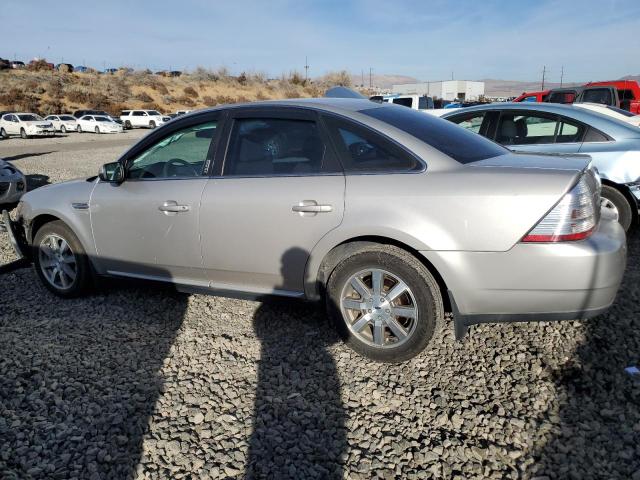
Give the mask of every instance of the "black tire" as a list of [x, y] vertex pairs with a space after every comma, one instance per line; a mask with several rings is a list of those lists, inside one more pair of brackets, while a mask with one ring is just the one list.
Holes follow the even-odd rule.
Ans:
[[20, 132], [20, 136], [22, 139], [26, 139], [29, 138], [24, 128], [21, 128]]
[[83, 133], [81, 125], [77, 125], [77, 132], [79, 133]]
[[62, 125], [60, 131], [62, 134], [66, 134], [67, 133], [66, 128], [64, 125]]
[[626, 233], [629, 230], [633, 221], [633, 211], [631, 205], [623, 193], [611, 186], [603, 185], [602, 187], [601, 194], [602, 198], [610, 201], [615, 207], [618, 213], [618, 221], [624, 229]]
[[124, 123], [124, 128], [128, 130], [133, 128], [132, 127], [132, 126], [129, 120], [126, 120]]
[[154, 129], [156, 128], [156, 124], [155, 121], [151, 120], [149, 124], [149, 128]]
[[96, 134], [100, 134], [100, 130], [98, 126], [95, 127], [95, 132]]
[[9, 136], [6, 132], [4, 128], [1, 128], [0, 131], [0, 137], [4, 138], [5, 139], [9, 138]]
[[[444, 315], [443, 301], [438, 283], [428, 269], [411, 254], [395, 246], [363, 242], [353, 245], [331, 273], [326, 286], [326, 304], [329, 315], [334, 322], [339, 333], [347, 345], [363, 356], [379, 362], [397, 363], [412, 359], [427, 347], [436, 329], [442, 326]], [[376, 347], [367, 343], [356, 336], [349, 328], [341, 312], [340, 303], [343, 287], [352, 275], [369, 268], [381, 268], [402, 279], [414, 294], [418, 313], [414, 330], [407, 340], [397, 346]]]
[[[62, 221], [53, 221], [42, 226], [37, 232], [34, 239], [32, 253], [36, 272], [45, 287], [53, 293], [64, 298], [70, 298], [79, 296], [85, 293], [91, 285], [92, 281], [92, 274], [89, 262], [86, 253], [77, 237], [69, 227]], [[58, 288], [49, 281], [46, 277], [41, 266], [40, 251], [41, 245], [44, 239], [52, 233], [65, 240], [71, 249], [76, 262], [76, 277], [69, 287], [64, 289]]]

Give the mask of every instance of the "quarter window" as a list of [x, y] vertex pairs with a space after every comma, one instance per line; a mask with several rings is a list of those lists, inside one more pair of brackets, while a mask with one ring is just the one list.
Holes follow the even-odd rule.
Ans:
[[212, 141], [215, 135], [217, 122], [208, 122], [174, 132], [149, 148], [131, 161], [128, 168], [127, 177], [135, 179], [171, 178], [197, 177], [203, 174], [204, 167]]
[[417, 159], [400, 148], [376, 134], [364, 128], [336, 119], [328, 119], [328, 123], [335, 135], [341, 154], [344, 172], [363, 173], [394, 172], [401, 172], [422, 170], [423, 166]]
[[320, 135], [316, 122], [307, 120], [270, 118], [244, 118], [235, 120], [231, 134], [224, 169], [224, 176], [261, 176], [314, 174], [322, 172], [326, 147]]

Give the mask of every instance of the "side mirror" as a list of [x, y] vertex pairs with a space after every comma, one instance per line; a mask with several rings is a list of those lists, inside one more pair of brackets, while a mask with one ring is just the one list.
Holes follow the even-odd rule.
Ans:
[[123, 182], [125, 177], [124, 173], [124, 169], [121, 163], [117, 162], [111, 162], [103, 165], [100, 169], [98, 176], [101, 181], [119, 184]]

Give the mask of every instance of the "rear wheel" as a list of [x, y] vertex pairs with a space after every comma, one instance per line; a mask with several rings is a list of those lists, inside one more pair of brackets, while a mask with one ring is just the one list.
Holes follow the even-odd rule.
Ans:
[[23, 139], [27, 139], [28, 137], [24, 128], [21, 128], [20, 133], [21, 138]]
[[9, 136], [6, 132], [4, 128], [1, 128], [0, 131], [0, 137], [4, 138], [5, 139], [9, 138]]
[[608, 209], [616, 214], [619, 222], [626, 232], [631, 226], [633, 219], [633, 211], [631, 205], [623, 193], [611, 186], [603, 184], [601, 192], [601, 206]]
[[132, 126], [129, 120], [126, 120], [124, 123], [124, 128], [127, 129], [131, 129], [132, 127]]
[[95, 133], [98, 134], [100, 133], [100, 130], [98, 126], [96, 126], [95, 129]]
[[78, 125], [77, 127], [77, 131], [78, 133], [82, 133], [82, 129], [81, 125]]
[[433, 276], [415, 257], [398, 247], [366, 243], [345, 257], [332, 272], [327, 283], [327, 308], [345, 342], [358, 353], [373, 360], [384, 362], [401, 362], [416, 356], [428, 345], [437, 326], [441, 324], [444, 313], [443, 303], [438, 285]]
[[59, 220], [43, 225], [36, 233], [33, 244], [34, 251], [33, 256], [35, 269], [45, 287], [57, 295], [64, 297], [75, 297], [85, 292], [90, 283], [91, 276], [89, 264], [86, 254], [80, 242], [68, 226]]

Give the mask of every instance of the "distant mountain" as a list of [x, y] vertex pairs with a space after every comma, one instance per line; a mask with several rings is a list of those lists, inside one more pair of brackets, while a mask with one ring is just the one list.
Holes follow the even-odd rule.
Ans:
[[[387, 89], [391, 88], [394, 84], [417, 83], [417, 79], [413, 77], [401, 75], [385, 74], [374, 74], [371, 79], [373, 86], [378, 88]], [[363, 75], [351, 74], [352, 85], [356, 87], [362, 86], [366, 88], [370, 86], [370, 79], [368, 74], [366, 71]]]

